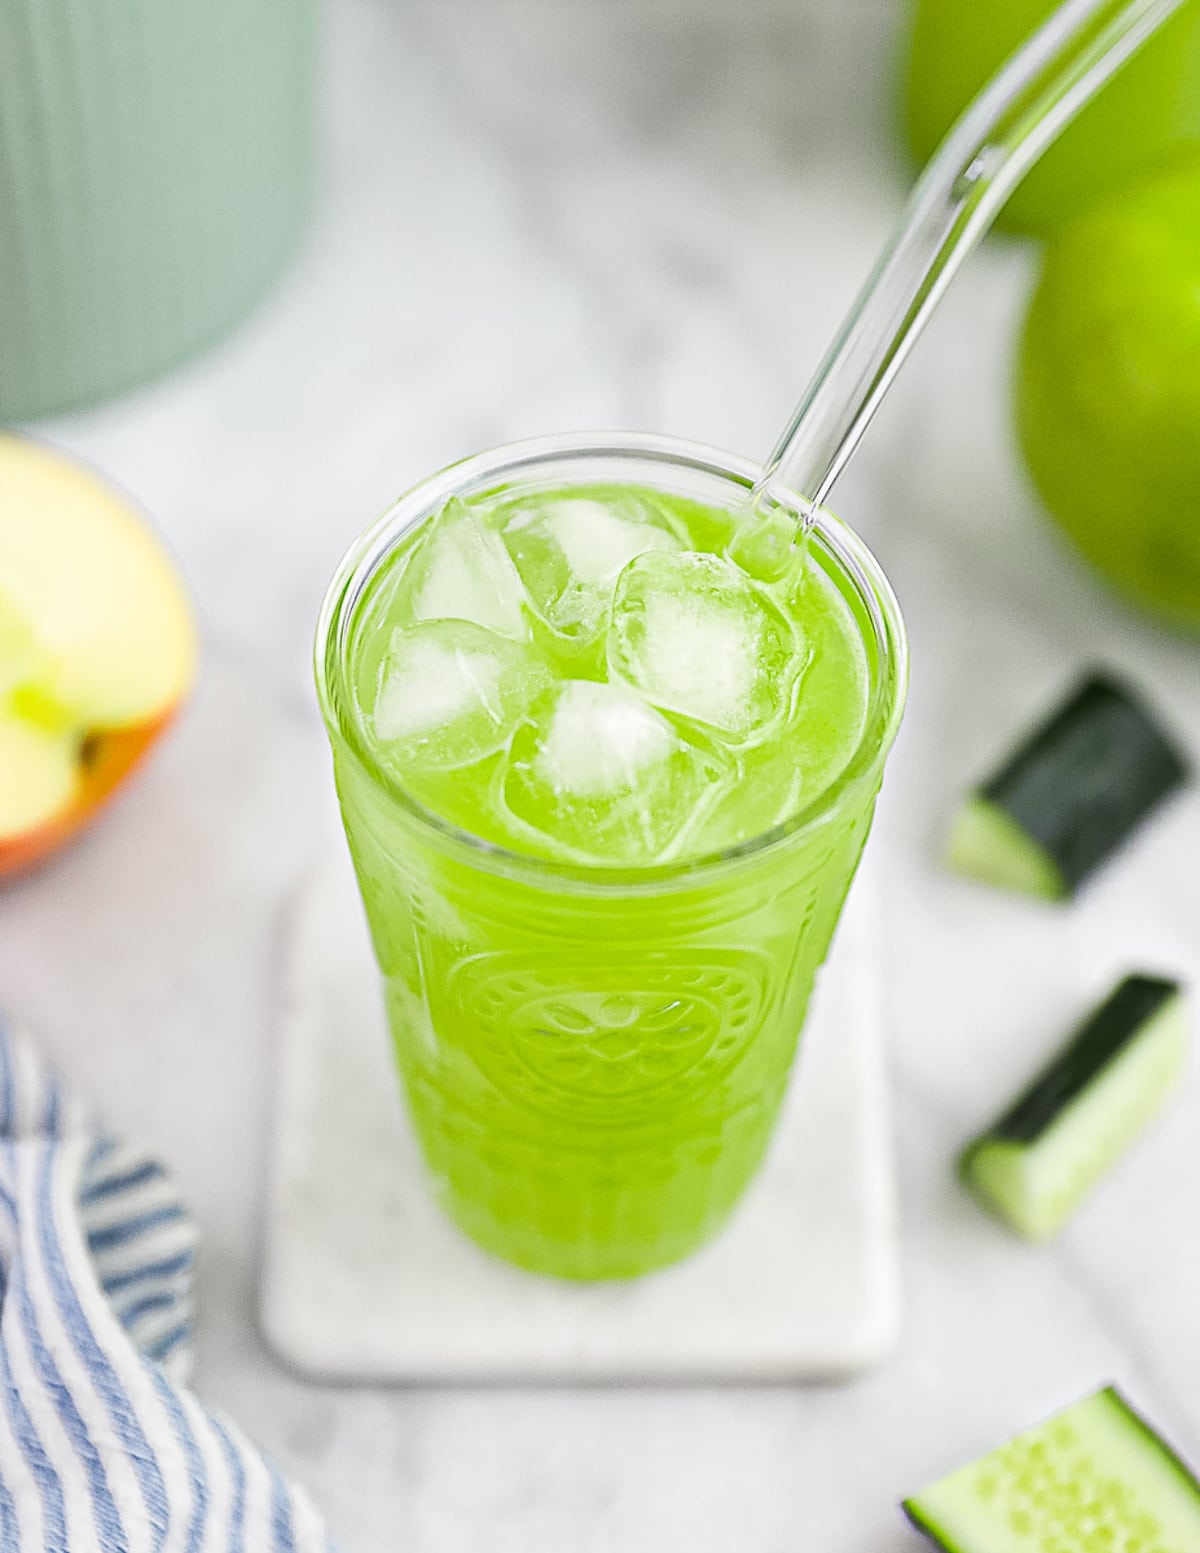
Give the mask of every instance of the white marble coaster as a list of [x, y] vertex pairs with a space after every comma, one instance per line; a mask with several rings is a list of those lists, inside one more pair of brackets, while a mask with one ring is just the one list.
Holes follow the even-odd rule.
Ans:
[[447, 1222], [428, 1196], [394, 1072], [363, 919], [348, 864], [339, 856], [311, 879], [301, 895], [288, 945], [262, 1302], [264, 1331], [279, 1355], [298, 1369], [326, 1379], [367, 1383], [462, 1381], [561, 1382], [636, 1380], [776, 1381], [844, 1376], [880, 1358], [892, 1343], [898, 1316], [895, 1208], [869, 892], [856, 886], [813, 1004], [792, 1089], [768, 1163], [719, 1240], [675, 1268], [628, 1283], [579, 1285], [529, 1275], [488, 1257]]

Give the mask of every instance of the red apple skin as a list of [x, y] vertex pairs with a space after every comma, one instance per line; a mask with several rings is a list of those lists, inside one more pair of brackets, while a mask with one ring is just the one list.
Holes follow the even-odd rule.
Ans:
[[43, 862], [97, 818], [109, 800], [124, 785], [177, 715], [178, 705], [142, 724], [87, 736], [80, 785], [70, 804], [52, 819], [24, 835], [0, 840], [0, 881], [28, 871]]

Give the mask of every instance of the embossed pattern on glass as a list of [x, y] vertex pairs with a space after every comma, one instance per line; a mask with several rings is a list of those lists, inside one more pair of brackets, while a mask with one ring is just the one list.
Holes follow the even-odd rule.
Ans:
[[[513, 855], [441, 827], [382, 780], [337, 718], [328, 677], [324, 683], [340, 800], [381, 971], [399, 1071], [435, 1191], [448, 1214], [483, 1247], [529, 1268], [574, 1278], [626, 1277], [671, 1262], [704, 1243], [728, 1217], [763, 1159], [789, 1078], [809, 996], [865, 841], [903, 693], [903, 648], [890, 593], [861, 548], [830, 519], [829, 543], [847, 544], [874, 688], [864, 745], [824, 801], [777, 832], [715, 857], [615, 872]], [[718, 466], [662, 470], [655, 456], [622, 448], [618, 459], [625, 479], [690, 481], [701, 496], [735, 501], [750, 478]], [[561, 483], [572, 462], [560, 456], [553, 475]], [[338, 652], [335, 621], [325, 649]]]

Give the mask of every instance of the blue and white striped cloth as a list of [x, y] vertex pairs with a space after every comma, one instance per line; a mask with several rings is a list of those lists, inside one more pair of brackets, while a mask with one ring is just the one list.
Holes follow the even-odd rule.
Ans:
[[314, 1509], [227, 1419], [204, 1407], [182, 1384], [189, 1365], [195, 1232], [169, 1177], [158, 1162], [108, 1136], [26, 1038], [0, 1016], [0, 1553], [329, 1553], [331, 1545]]

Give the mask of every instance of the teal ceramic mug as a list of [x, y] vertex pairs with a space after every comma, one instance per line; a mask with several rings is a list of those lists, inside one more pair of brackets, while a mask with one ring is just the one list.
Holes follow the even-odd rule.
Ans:
[[307, 205], [311, 163], [315, 0], [0, 0], [0, 424], [79, 406], [147, 380], [221, 335], [264, 292], [294, 246]]

